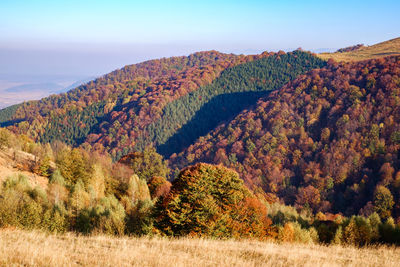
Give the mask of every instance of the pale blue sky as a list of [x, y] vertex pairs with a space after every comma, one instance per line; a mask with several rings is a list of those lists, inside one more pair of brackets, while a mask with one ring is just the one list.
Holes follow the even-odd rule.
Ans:
[[92, 0], [70, 0], [66, 1], [48, 0], [0, 0], [0, 73], [98, 75], [126, 65], [147, 59], [175, 55], [184, 55], [195, 51], [215, 49], [225, 52], [244, 53], [256, 53], [266, 50], [288, 50], [300, 47], [311, 50], [322, 48], [338, 48], [360, 43], [371, 44], [400, 36], [399, 1], [391, 0], [372, 1], [368, 0], [358, 1], [347, 0], [329, 1], [297, 1], [291, 0], [262, 1], [252, 0], [208, 1], [140, 1], [116, 0], [112, 1]]

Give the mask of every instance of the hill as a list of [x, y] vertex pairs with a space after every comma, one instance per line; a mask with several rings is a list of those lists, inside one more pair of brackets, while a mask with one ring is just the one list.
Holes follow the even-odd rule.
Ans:
[[101, 235], [93, 236], [77, 236], [72, 234], [56, 235], [47, 235], [43, 233], [7, 229], [0, 231], [0, 265], [9, 266], [90, 266], [96, 265], [105, 266], [240, 266], [397, 266], [400, 259], [399, 248], [385, 247], [379, 247], [359, 248], [346, 246], [333, 246], [302, 244], [295, 244], [251, 241], [247, 240], [212, 240], [187, 238], [173, 239], [151, 238], [113, 237]]
[[365, 60], [379, 58], [383, 57], [396, 55], [400, 55], [400, 38], [397, 38], [383, 42], [370, 46], [355, 46], [356, 49], [347, 49], [339, 50], [334, 53], [323, 53], [317, 55], [321, 58], [325, 60], [332, 59], [339, 62], [348, 62]]
[[[116, 159], [132, 151], [141, 150], [147, 145], [152, 144], [158, 147], [163, 146], [160, 150], [165, 156], [179, 151], [223, 121], [230, 118], [253, 103], [268, 91], [276, 89], [301, 74], [314, 68], [324, 66], [325, 62], [306, 52], [296, 51], [292, 53], [265, 53], [254, 56], [224, 54], [214, 51], [196, 53], [187, 57], [178, 57], [149, 61], [134, 65], [127, 66], [79, 87], [64, 94], [54, 95], [39, 101], [32, 101], [0, 110], [0, 122], [2, 126], [9, 126], [15, 133], [25, 134], [43, 143], [52, 142], [58, 140], [76, 146], [82, 145], [97, 151], [107, 151]], [[188, 137], [179, 141], [183, 135]]]
[[228, 123], [220, 125], [213, 131], [202, 137], [182, 153], [171, 156], [170, 163], [173, 168], [201, 162], [220, 164], [236, 169], [249, 186], [253, 188], [260, 186], [268, 193], [281, 199], [286, 203], [297, 207], [320, 211], [341, 212], [348, 215], [361, 213], [367, 215], [376, 210], [383, 216], [400, 216], [400, 197], [398, 193], [400, 182], [400, 57], [388, 57], [361, 62], [337, 64], [333, 63], [325, 68], [313, 70], [258, 101], [254, 107], [244, 111]]
[[39, 186], [46, 189], [48, 182], [48, 178], [37, 174], [32, 171], [37, 163], [38, 160], [33, 154], [18, 150], [12, 149], [2, 149], [0, 152], [0, 183], [3, 183], [7, 177], [11, 177], [26, 176], [32, 187]]

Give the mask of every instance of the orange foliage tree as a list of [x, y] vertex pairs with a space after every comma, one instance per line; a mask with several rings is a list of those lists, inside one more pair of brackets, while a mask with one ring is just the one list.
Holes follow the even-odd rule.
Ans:
[[264, 239], [269, 237], [271, 221], [267, 217], [267, 211], [265, 206], [246, 188], [236, 172], [225, 167], [201, 163], [195, 165], [182, 170], [178, 177], [173, 182], [170, 193], [164, 198], [159, 201], [156, 208], [156, 227], [163, 233], [167, 235], [180, 236], [209, 236], [223, 238], [236, 237], [234, 238], [253, 237]]

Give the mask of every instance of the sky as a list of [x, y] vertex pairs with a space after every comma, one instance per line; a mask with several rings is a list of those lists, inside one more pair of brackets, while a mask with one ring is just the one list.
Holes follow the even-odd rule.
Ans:
[[400, 36], [399, 0], [328, 1], [306, 1], [282, 0], [278, 1], [238, 0], [167, 1], [101, 0], [0, 0], [0, 79], [22, 79], [26, 77], [42, 77], [42, 82], [52, 76], [68, 76], [70, 80], [101, 75], [120, 67], [149, 59], [179, 55], [186, 55], [194, 52], [214, 49], [222, 52], [250, 54], [264, 51], [293, 50], [300, 47], [307, 50], [335, 49], [361, 43], [369, 45]]

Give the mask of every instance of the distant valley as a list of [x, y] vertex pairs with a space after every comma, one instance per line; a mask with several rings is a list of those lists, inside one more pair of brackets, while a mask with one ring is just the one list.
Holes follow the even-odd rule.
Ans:
[[37, 100], [48, 96], [52, 94], [56, 94], [68, 91], [84, 83], [94, 79], [94, 77], [82, 77], [44, 76], [32, 76], [28, 75], [25, 77], [22, 75], [14, 75], [0, 74], [0, 109], [3, 108], [26, 101], [33, 100]]

